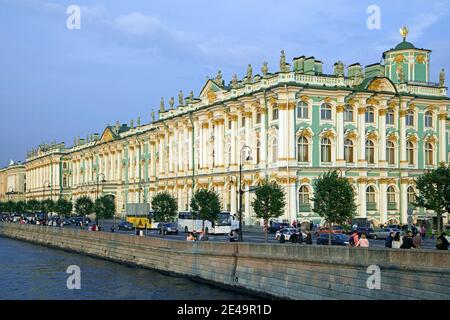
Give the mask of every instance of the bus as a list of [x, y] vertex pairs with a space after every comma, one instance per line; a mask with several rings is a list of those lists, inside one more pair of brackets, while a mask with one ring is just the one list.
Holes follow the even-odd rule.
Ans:
[[[205, 231], [210, 234], [229, 234], [233, 230], [239, 229], [239, 223], [234, 215], [229, 212], [221, 212], [218, 216], [218, 221], [213, 224], [210, 220], [205, 220], [204, 223]], [[203, 220], [194, 217], [193, 213], [185, 211], [186, 212], [180, 212], [178, 216], [178, 227], [180, 231], [189, 232], [201, 232], [203, 224]]]

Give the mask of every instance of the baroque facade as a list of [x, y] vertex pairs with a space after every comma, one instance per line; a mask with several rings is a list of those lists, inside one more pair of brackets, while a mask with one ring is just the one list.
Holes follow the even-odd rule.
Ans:
[[313, 57], [297, 56], [289, 65], [282, 50], [278, 72], [270, 73], [266, 62], [261, 69], [261, 74], [253, 74], [252, 65], [248, 66], [246, 76], [241, 80], [235, 75], [227, 86], [220, 71], [215, 78], [208, 80], [197, 98], [191, 93], [186, 99], [180, 90], [177, 104], [172, 96], [168, 109], [161, 98], [158, 120], [152, 112], [152, 121], [147, 124], [135, 123], [107, 126], [102, 135], [91, 135], [83, 139], [78, 138], [70, 149], [63, 144], [46, 144], [28, 152], [26, 163], [27, 198], [65, 197], [74, 201], [83, 194], [95, 198], [99, 193], [114, 195], [119, 215], [125, 213], [127, 203], [149, 202], [155, 193], [166, 189], [177, 198], [179, 211], [188, 210], [193, 188], [213, 188], [219, 192], [225, 210], [237, 213], [238, 207], [239, 163], [243, 165], [243, 208], [245, 224], [256, 222], [250, 203], [253, 195], [250, 189], [265, 179], [276, 181], [286, 190], [286, 208], [283, 220], [321, 220], [311, 211], [314, 180], [326, 170], [337, 167], [353, 184], [357, 195], [358, 215], [380, 223], [391, 221], [406, 223], [409, 207], [416, 220], [430, 217], [430, 213], [411, 206], [415, 196], [414, 177], [442, 161], [447, 162], [449, 157], [449, 122], [447, 109], [449, 104], [442, 70], [439, 83], [430, 83], [430, 50], [417, 48], [406, 40], [406, 33], [404, 28], [403, 41], [394, 48], [383, 53], [383, 62], [362, 67], [359, 63], [348, 65], [346, 73], [342, 61], [335, 62], [333, 74], [323, 74], [321, 62]]
[[25, 200], [26, 180], [25, 181], [26, 174], [25, 169], [25, 165], [18, 162], [11, 161], [8, 166], [0, 169], [0, 202]]

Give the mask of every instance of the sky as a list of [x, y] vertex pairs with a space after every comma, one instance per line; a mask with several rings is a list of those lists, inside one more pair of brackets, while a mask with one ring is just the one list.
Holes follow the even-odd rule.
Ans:
[[[450, 35], [450, 1], [402, 1], [360, 0], [348, 1], [262, 0], [192, 1], [170, 0], [161, 1], [143, 0], [111, 1], [103, 0], [81, 1], [33, 0], [0, 0], [0, 167], [6, 166], [11, 160], [24, 162], [27, 150], [55, 140], [71, 146], [75, 137], [83, 138], [93, 133], [101, 133], [107, 124], [127, 123], [140, 117], [142, 123], [149, 123], [152, 110], [158, 111], [161, 97], [165, 97], [166, 105], [171, 95], [176, 99], [180, 89], [186, 96], [192, 89], [197, 96], [208, 77], [213, 78], [221, 69], [225, 82], [229, 82], [235, 72], [240, 79], [246, 74], [247, 64], [252, 63], [254, 73], [259, 73], [263, 62], [267, 61], [271, 72], [278, 71], [280, 51], [285, 50], [288, 62], [300, 55], [312, 56], [324, 62], [324, 73], [332, 73], [332, 64], [341, 59], [346, 66], [359, 61], [363, 66], [381, 61], [382, 53], [400, 42], [399, 28], [405, 24], [410, 30], [407, 40], [421, 48], [431, 49], [431, 81], [438, 82], [439, 71], [444, 67], [450, 75]], [[67, 9], [71, 4], [81, 8], [80, 29], [67, 29]], [[380, 28], [368, 28], [367, 21], [372, 15], [371, 4], [380, 8]]]

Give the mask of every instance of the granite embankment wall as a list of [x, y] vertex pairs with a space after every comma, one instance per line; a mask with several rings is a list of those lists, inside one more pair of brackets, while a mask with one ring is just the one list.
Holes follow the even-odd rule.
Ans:
[[[0, 223], [0, 235], [125, 263], [204, 280], [218, 285], [240, 290], [244, 289], [262, 296], [296, 299], [450, 299], [450, 252], [442, 252], [434, 250], [412, 250], [365, 248], [356, 248], [278, 244], [200, 242], [190, 242], [141, 237], [107, 232], [91, 232], [83, 230], [4, 223]], [[367, 280], [372, 274], [367, 273], [367, 268], [372, 265], [380, 266], [381, 289], [368, 289]]]

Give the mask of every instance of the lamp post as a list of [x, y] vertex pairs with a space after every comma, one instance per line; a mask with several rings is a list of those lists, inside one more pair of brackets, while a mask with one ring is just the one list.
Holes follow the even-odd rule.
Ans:
[[[140, 208], [142, 209], [142, 213], [144, 213], [143, 204], [143, 200], [141, 206], [141, 191], [144, 191], [143, 190], [143, 182], [145, 182], [141, 179], [140, 178], [138, 185], [138, 191], [139, 189], [138, 196], [138, 208]], [[147, 237], [147, 224], [145, 221], [145, 233]], [[144, 193], [142, 192], [143, 197], [144, 195]], [[137, 221], [137, 216], [136, 219], [135, 221]]]
[[[46, 188], [51, 188], [50, 182], [49, 180], [45, 180], [43, 183], [43, 201], [45, 201], [45, 194]], [[45, 212], [45, 223], [47, 223], [48, 217], [48, 212]], [[49, 209], [47, 208], [46, 208], [47, 210], [46, 211]]]
[[252, 160], [251, 154], [252, 150], [249, 146], [245, 145], [241, 147], [240, 154], [239, 161], [240, 159], [239, 166], [239, 242], [243, 242], [242, 229], [243, 229], [242, 220], [242, 197], [243, 193], [242, 186], [242, 157], [244, 149], [248, 149], [249, 153], [246, 159], [245, 160], [247, 161]]

